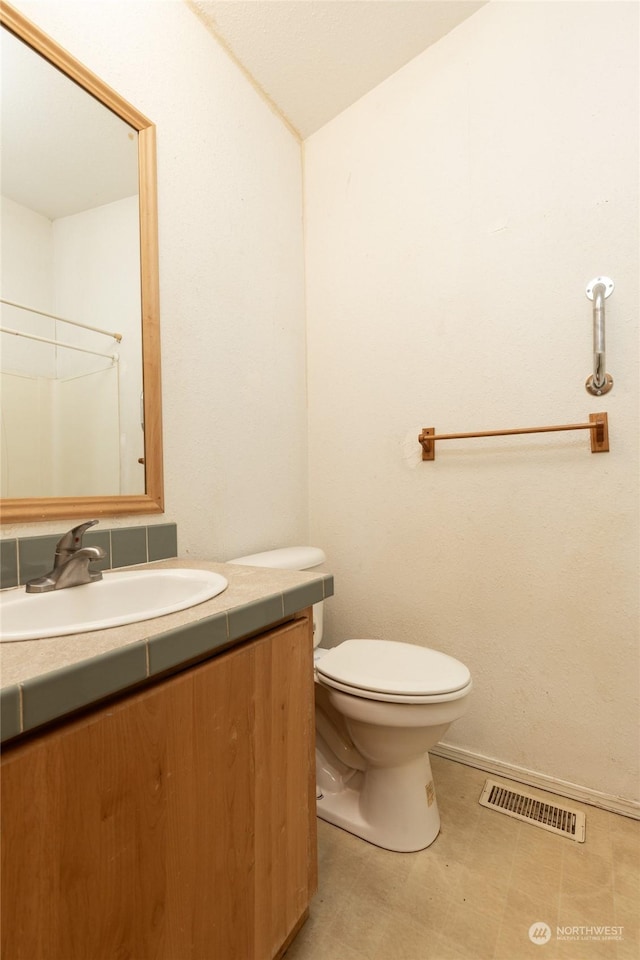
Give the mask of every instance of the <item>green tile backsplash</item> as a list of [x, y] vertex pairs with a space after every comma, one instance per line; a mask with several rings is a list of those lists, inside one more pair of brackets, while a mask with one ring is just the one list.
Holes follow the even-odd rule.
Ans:
[[147, 545], [147, 528], [138, 526], [129, 528], [119, 528], [111, 531], [111, 540], [112, 544], [111, 559], [113, 568], [139, 564], [148, 562]]
[[18, 585], [17, 556], [17, 540], [4, 540], [0, 542], [0, 587], [12, 587]]
[[[106, 558], [95, 564], [95, 568], [103, 570], [177, 557], [177, 526], [173, 523], [155, 525], [108, 529], [93, 529], [84, 535], [84, 545], [101, 546], [105, 550]], [[0, 587], [4, 588], [13, 587], [45, 574], [52, 568], [55, 548], [58, 541], [67, 528], [61, 527], [60, 534], [0, 540], [0, 560], [1, 564]]]
[[149, 561], [158, 560], [177, 556], [177, 529], [176, 524], [156, 524], [147, 528], [148, 557]]
[[19, 582], [24, 583], [33, 578], [41, 577], [49, 572], [52, 568], [55, 549], [60, 536], [48, 536], [23, 538], [18, 541], [18, 568]]

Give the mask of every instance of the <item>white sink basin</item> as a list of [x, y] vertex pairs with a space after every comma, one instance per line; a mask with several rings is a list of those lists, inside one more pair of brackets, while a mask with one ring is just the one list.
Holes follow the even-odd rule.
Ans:
[[89, 584], [42, 593], [26, 593], [24, 589], [6, 591], [0, 595], [0, 642], [36, 639], [93, 631], [154, 618], [199, 604], [223, 592], [229, 583], [223, 576], [206, 570], [183, 568], [166, 568], [155, 570], [106, 572], [102, 580]]

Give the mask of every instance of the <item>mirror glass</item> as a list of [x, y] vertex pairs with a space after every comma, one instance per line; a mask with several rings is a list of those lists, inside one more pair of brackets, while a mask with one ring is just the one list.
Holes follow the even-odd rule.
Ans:
[[162, 510], [157, 289], [157, 235], [155, 201], [155, 142], [153, 125], [15, 11], [3, 4], [0, 59], [2, 73], [1, 218], [2, 263], [0, 273], [0, 381], [2, 414], [0, 443], [2, 520], [93, 514], [155, 512]]

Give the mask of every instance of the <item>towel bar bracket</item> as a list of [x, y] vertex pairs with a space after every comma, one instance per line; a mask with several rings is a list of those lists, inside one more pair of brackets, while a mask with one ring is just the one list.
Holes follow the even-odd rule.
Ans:
[[590, 429], [591, 453], [609, 452], [608, 416], [606, 412], [602, 413], [589, 414], [590, 423], [594, 424], [595, 428]]
[[435, 435], [435, 428], [424, 428], [418, 438], [418, 439], [422, 447], [422, 461], [431, 461], [435, 460], [435, 443], [429, 439]]

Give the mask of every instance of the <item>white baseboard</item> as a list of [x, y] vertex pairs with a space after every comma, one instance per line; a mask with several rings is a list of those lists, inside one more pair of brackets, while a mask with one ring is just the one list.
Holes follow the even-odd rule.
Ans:
[[429, 750], [431, 754], [462, 763], [487, 772], [593, 806], [621, 815], [640, 820], [640, 803], [617, 796], [605, 794], [576, 784], [558, 779], [453, 746], [440, 743]]

